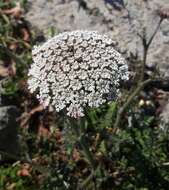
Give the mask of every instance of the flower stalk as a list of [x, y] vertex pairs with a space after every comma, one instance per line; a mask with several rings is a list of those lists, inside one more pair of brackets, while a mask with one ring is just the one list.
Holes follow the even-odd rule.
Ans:
[[82, 123], [80, 118], [77, 123], [77, 121], [73, 121], [72, 123], [73, 118], [70, 122], [71, 128], [75, 135], [76, 135], [76, 139], [77, 138], [80, 145], [83, 151], [84, 156], [85, 156], [92, 168], [92, 170], [93, 172], [96, 168], [96, 164], [93, 158], [93, 156], [90, 150], [89, 149], [88, 143], [86, 141], [84, 134], [81, 134], [81, 130], [80, 130], [82, 126]]

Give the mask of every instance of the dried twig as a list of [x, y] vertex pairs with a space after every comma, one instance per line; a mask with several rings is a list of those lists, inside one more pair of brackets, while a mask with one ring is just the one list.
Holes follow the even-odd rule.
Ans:
[[152, 35], [148, 41], [147, 40], [144, 34], [143, 36], [139, 35], [141, 37], [143, 45], [144, 50], [143, 53], [143, 59], [142, 64], [140, 77], [140, 81], [143, 81], [144, 79], [145, 66], [146, 66], [148, 51], [150, 46], [153, 40], [159, 29], [161, 24], [164, 19], [162, 17], [159, 21], [158, 25], [157, 26]]
[[160, 27], [161, 24], [164, 19], [165, 18], [161, 17], [157, 25], [157, 26], [149, 40], [147, 42], [146, 35], [138, 35], [141, 37], [143, 45], [144, 50], [143, 53], [143, 59], [141, 67], [141, 70], [140, 79], [138, 83], [136, 88], [133, 93], [130, 94], [127, 99], [123, 106], [120, 108], [117, 114], [116, 120], [114, 126], [115, 131], [119, 126], [121, 119], [124, 113], [128, 107], [135, 97], [136, 96], [137, 96], [144, 87], [151, 82], [152, 82], [152, 79], [149, 79], [144, 81], [144, 76], [145, 70], [147, 59], [148, 51], [151, 44]]

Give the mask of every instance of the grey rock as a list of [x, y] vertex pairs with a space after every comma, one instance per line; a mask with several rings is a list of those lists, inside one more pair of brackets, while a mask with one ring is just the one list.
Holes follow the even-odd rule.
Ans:
[[101, 18], [88, 13], [86, 9], [85, 11], [84, 9], [79, 7], [79, 5], [78, 1], [74, 0], [68, 0], [62, 1], [56, 0], [45, 2], [47, 1], [41, 0], [32, 1], [34, 0], [27, 0], [30, 4], [30, 8], [29, 10], [26, 14], [26, 19], [34, 26], [41, 30], [46, 31], [51, 27], [55, 27], [59, 33], [60, 32], [70, 30], [83, 29], [87, 29], [96, 30], [98, 29], [104, 32], [106, 31], [105, 25], [101, 23]]
[[[120, 10], [111, 5], [113, 5], [113, 1], [97, 0], [52, 0], [48, 1], [42, 0], [27, 0], [30, 4], [30, 8], [26, 15], [26, 19], [34, 26], [43, 31], [47, 31], [51, 27], [56, 28], [58, 32], [61, 32], [69, 30], [83, 29], [96, 30], [102, 33], [107, 33], [116, 41], [117, 41], [122, 51], [127, 53], [126, 56], [130, 56], [132, 54], [137, 55], [141, 60], [143, 52], [142, 42], [138, 34], [142, 35], [144, 28], [146, 32], [147, 38], [152, 34], [160, 18], [158, 17], [156, 12], [160, 7], [164, 7], [169, 6], [169, 0], [150, 0], [146, 1], [142, 0], [124, 0], [124, 7], [122, 4], [118, 4], [121, 6]], [[169, 76], [169, 57], [167, 53], [167, 49], [169, 52], [169, 21], [166, 20], [162, 25], [155, 39], [150, 48], [148, 59], [148, 64], [152, 65], [156, 64], [161, 72], [161, 74], [165, 76]], [[86, 8], [80, 6], [80, 2], [86, 3]], [[117, 6], [117, 2], [115, 1]]]
[[[14, 155], [18, 154], [19, 150], [18, 138], [17, 134], [18, 125], [16, 121], [16, 119], [19, 115], [18, 109], [14, 106], [2, 106], [4, 107], [0, 107], [0, 151], [6, 152], [11, 154]], [[4, 154], [3, 156], [0, 152], [1, 157], [4, 158]]]
[[160, 125], [160, 127], [164, 130], [168, 130], [169, 128], [169, 100], [168, 103], [167, 102], [163, 110], [163, 111], [160, 115], [161, 120]]

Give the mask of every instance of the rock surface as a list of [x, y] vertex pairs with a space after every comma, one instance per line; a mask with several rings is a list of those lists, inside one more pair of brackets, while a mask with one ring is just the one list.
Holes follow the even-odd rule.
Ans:
[[[160, 7], [164, 7], [169, 6], [169, 0], [150, 0], [146, 1], [142, 0], [96, 0], [51, 0], [47, 2], [44, 0], [28, 0], [30, 7], [29, 11], [26, 14], [26, 19], [34, 26], [38, 28], [43, 31], [47, 30], [51, 27], [55, 27], [59, 33], [68, 30], [85, 29], [96, 30], [102, 33], [108, 33], [113, 39], [119, 43], [119, 47], [121, 47], [122, 51], [127, 52], [128, 56], [132, 54], [141, 57], [143, 48], [142, 43], [138, 34], [142, 35], [145, 27], [147, 38], [152, 34], [160, 18], [158, 17], [156, 12]], [[163, 23], [150, 49], [150, 52], [148, 58], [148, 65], [157, 64], [161, 72], [164, 76], [169, 76], [169, 53], [168, 55], [169, 47], [169, 21], [165, 20]]]
[[[16, 118], [18, 117], [19, 113], [16, 107], [14, 106], [2, 106], [4, 107], [0, 107], [0, 151], [1, 151], [16, 155], [19, 151], [18, 139], [17, 134], [17, 130], [18, 124], [17, 126]], [[0, 152], [1, 157], [4, 158], [3, 155], [2, 156]]]

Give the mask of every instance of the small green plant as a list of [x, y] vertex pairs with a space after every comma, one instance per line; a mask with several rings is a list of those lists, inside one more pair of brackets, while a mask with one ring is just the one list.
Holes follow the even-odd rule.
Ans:
[[[5, 190], [26, 190], [30, 189], [26, 186], [29, 184], [29, 180], [23, 177], [22, 179], [21, 177], [17, 175], [17, 173], [19, 169], [20, 168], [16, 165], [17, 166], [5, 167], [1, 166], [0, 169], [0, 189]], [[31, 179], [30, 180], [31, 182]]]

